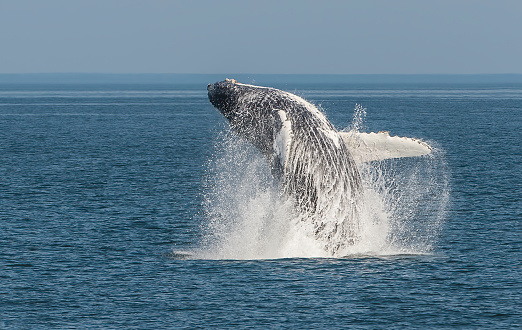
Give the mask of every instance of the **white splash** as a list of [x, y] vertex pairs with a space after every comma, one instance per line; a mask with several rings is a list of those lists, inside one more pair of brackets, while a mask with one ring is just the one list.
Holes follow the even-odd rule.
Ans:
[[[324, 244], [313, 235], [314, 228], [294, 211], [292, 203], [282, 197], [280, 190], [272, 177], [266, 161], [257, 149], [228, 131], [219, 140], [216, 154], [210, 161], [207, 168], [206, 192], [204, 200], [204, 240], [201, 248], [194, 256], [200, 258], [225, 259], [262, 259], [304, 257], [332, 257], [325, 251]], [[357, 256], [375, 256], [405, 254], [426, 254], [432, 250], [445, 217], [449, 201], [449, 177], [442, 150], [435, 147], [431, 154], [417, 158], [396, 159], [358, 164], [364, 185], [360, 213], [359, 240], [353, 245], [347, 245], [335, 253], [334, 257]], [[362, 127], [366, 109], [357, 106], [350, 130], [357, 133]]]

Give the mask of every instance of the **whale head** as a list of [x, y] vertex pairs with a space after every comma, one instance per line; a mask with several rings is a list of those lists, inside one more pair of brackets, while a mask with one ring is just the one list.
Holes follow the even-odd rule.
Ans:
[[229, 121], [233, 131], [243, 138], [250, 142], [269, 158], [273, 150], [273, 113], [272, 108], [268, 103], [267, 93], [269, 89], [256, 86], [238, 83], [235, 79], [227, 79], [207, 86], [209, 100], [224, 116]]
[[214, 83], [215, 84], [208, 84], [207, 89], [210, 102], [232, 123], [240, 116], [239, 101], [241, 94], [238, 86], [236, 80], [232, 79], [226, 79], [226, 80]]

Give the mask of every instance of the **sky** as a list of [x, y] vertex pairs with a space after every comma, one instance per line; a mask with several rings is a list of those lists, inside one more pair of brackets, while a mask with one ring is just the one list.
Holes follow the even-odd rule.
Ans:
[[522, 73], [522, 0], [443, 0], [431, 1], [409, 0], [312, 1], [302, 0], [139, 0], [0, 0], [0, 73], [242, 73], [313, 74], [463, 74]]

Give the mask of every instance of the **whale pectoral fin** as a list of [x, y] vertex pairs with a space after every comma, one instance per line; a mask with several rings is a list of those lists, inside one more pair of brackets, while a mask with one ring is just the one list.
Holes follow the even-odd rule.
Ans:
[[272, 116], [274, 120], [273, 139], [274, 160], [279, 160], [280, 169], [284, 171], [286, 164], [287, 157], [289, 153], [290, 147], [292, 140], [292, 127], [291, 122], [287, 116], [287, 114], [284, 110], [276, 109], [272, 109]]
[[365, 162], [395, 158], [412, 157], [426, 155], [431, 153], [432, 149], [428, 144], [420, 140], [406, 137], [390, 136], [388, 132], [371, 133], [351, 132], [338, 132], [356, 161], [360, 163]]

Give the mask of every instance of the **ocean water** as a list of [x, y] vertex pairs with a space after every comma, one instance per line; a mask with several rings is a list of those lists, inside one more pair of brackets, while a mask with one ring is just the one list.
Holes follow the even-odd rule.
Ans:
[[345, 255], [325, 257], [310, 238], [285, 222], [287, 206], [278, 204], [277, 190], [259, 153], [230, 133], [227, 122], [207, 100], [206, 85], [226, 77], [198, 77], [187, 83], [134, 79], [130, 82], [93, 80], [62, 83], [54, 81], [0, 81], [0, 328], [349, 328], [375, 329], [404, 328], [522, 328], [522, 177], [522, 83], [507, 79], [467, 79], [418, 77], [418, 81], [389, 77], [359, 83], [353, 78], [282, 76], [242, 77], [242, 82], [263, 84], [293, 92], [320, 107], [336, 128], [380, 132], [423, 139], [435, 149], [429, 157], [389, 160], [373, 163], [362, 169], [369, 200], [380, 221], [368, 223], [364, 245]]

